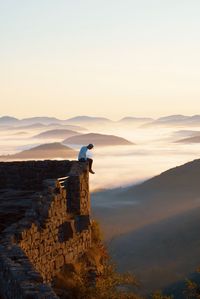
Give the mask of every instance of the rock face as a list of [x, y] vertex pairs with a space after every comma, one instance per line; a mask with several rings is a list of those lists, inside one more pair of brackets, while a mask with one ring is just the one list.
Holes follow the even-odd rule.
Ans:
[[[90, 209], [89, 178], [87, 164], [74, 161], [27, 161], [29, 162], [0, 163], [0, 265], [1, 270], [0, 275], [0, 297], [8, 299], [13, 298], [17, 299], [34, 298], [38, 299], [47, 298], [51, 299], [58, 298], [51, 288], [50, 285], [54, 277], [60, 270], [64, 264], [75, 262], [91, 245]], [[56, 177], [65, 176], [56, 180]]]
[[15, 190], [41, 191], [44, 189], [45, 180], [48, 179], [55, 179], [55, 180], [59, 177], [65, 176], [70, 170], [73, 162], [67, 161], [44, 160], [46, 161], [31, 161], [9, 162], [0, 162], [0, 190], [10, 189]]

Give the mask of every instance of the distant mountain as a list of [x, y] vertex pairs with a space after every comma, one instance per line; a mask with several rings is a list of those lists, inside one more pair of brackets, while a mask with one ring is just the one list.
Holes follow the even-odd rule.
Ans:
[[96, 146], [108, 146], [125, 145], [129, 145], [134, 144], [129, 141], [123, 138], [112, 135], [99, 134], [95, 133], [91, 133], [87, 134], [83, 134], [75, 136], [68, 138], [63, 141], [64, 144], [73, 144], [86, 145], [90, 143], [92, 143]]
[[153, 120], [153, 118], [137, 117], [125, 117], [121, 119], [117, 122], [122, 123], [141, 123], [152, 122]]
[[183, 281], [200, 265], [200, 257], [199, 253], [200, 243], [199, 233], [200, 227], [199, 214], [200, 216], [200, 186], [199, 182], [200, 172], [200, 159], [198, 159], [180, 166], [173, 168], [158, 175], [136, 186], [109, 190], [92, 194], [92, 210], [95, 218], [97, 218], [108, 240], [109, 250], [120, 271], [130, 271], [140, 278], [143, 288], [148, 294], [158, 289], [165, 289], [172, 284], [179, 281]]
[[52, 139], [52, 138], [56, 139], [60, 139], [62, 140], [64, 138], [68, 138], [72, 136], [79, 135], [80, 133], [70, 130], [60, 129], [54, 129], [56, 130], [51, 130], [45, 131], [39, 134], [34, 136], [34, 138], [48, 139]]
[[31, 117], [29, 118], [25, 118], [20, 120], [20, 124], [27, 125], [31, 125], [37, 123], [46, 124], [46, 125], [54, 123], [54, 124], [57, 123], [62, 123], [66, 121], [62, 120], [61, 120], [54, 117]]
[[109, 124], [113, 122], [109, 119], [103, 117], [99, 117], [83, 116], [78, 116], [76, 117], [72, 117], [74, 118], [67, 119], [67, 122], [71, 124], [82, 124], [80, 125], [89, 124]]
[[28, 126], [40, 123], [43, 125], [73, 125], [89, 126], [93, 124], [98, 125], [96, 126], [105, 125], [126, 124], [142, 124], [143, 127], [160, 126], [168, 125], [169, 126], [176, 125], [178, 126], [187, 125], [191, 126], [200, 125], [200, 115], [187, 116], [178, 114], [176, 115], [171, 115], [159, 118], [155, 120], [151, 118], [147, 117], [125, 117], [117, 121], [113, 121], [107, 118], [103, 117], [82, 116], [78, 116], [67, 119], [62, 120], [54, 117], [33, 117], [21, 119], [18, 119], [14, 117], [6, 116], [0, 117], [0, 126], [17, 125], [24, 126]]
[[174, 131], [173, 136], [178, 137], [189, 137], [187, 138], [192, 137], [199, 135], [200, 135], [200, 131], [192, 130], [180, 130], [175, 132]]
[[14, 135], [19, 136], [29, 134], [27, 132], [21, 131], [13, 134], [10, 135]]
[[[4, 116], [0, 118], [0, 126], [10, 126], [14, 125], [22, 127], [26, 127], [38, 124], [44, 125], [48, 126], [48, 125], [52, 126], [59, 125], [66, 125], [70, 126], [72, 130], [86, 130], [82, 125], [84, 126], [93, 124], [100, 125], [111, 124], [114, 122], [104, 117], [79, 116], [67, 119], [62, 120], [54, 117], [45, 117], [47, 116], [41, 117], [34, 117], [19, 119], [12, 117], [8, 116]], [[77, 126], [74, 129], [73, 126]]]
[[194, 115], [190, 117], [190, 120], [196, 122], [194, 121], [199, 122], [200, 120], [200, 115]]
[[24, 125], [20, 122], [18, 122], [17, 126], [12, 127], [9, 129], [13, 130], [20, 129], [20, 130], [24, 129], [22, 130], [28, 129], [26, 130], [33, 129], [41, 129], [46, 127], [47, 125], [41, 123], [37, 123], [37, 122], [32, 124], [26, 125]]
[[200, 125], [200, 115], [189, 116], [179, 115], [172, 115], [170, 116], [162, 117], [154, 121], [143, 125], [143, 127], [164, 126], [193, 126]]
[[4, 117], [0, 117], [0, 126], [3, 126], [1, 125], [5, 126], [18, 124], [19, 120], [17, 118], [8, 116], [2, 116]]
[[[200, 186], [199, 182], [200, 172], [200, 159], [171, 169], [162, 173], [161, 174], [150, 179], [141, 184], [119, 189], [107, 190], [103, 192], [98, 192], [93, 195], [97, 200], [96, 204], [101, 203], [102, 207], [105, 200], [105, 209], [101, 215], [106, 222], [108, 216], [105, 211], [106, 207], [110, 203], [113, 207], [114, 201], [116, 205], [116, 209], [112, 211], [117, 213], [117, 207], [119, 204], [119, 212], [126, 211], [128, 209], [131, 218], [133, 211], [135, 213], [143, 209], [143, 204], [148, 206], [147, 210], [143, 212], [143, 219], [139, 213], [133, 217], [136, 217], [131, 220], [127, 217], [120, 219], [128, 224], [119, 226], [121, 231], [125, 231], [131, 227], [133, 222], [135, 227], [141, 226], [141, 223], [147, 223], [156, 220], [151, 214], [159, 214], [159, 218], [166, 217], [164, 215], [173, 213], [173, 209], [175, 210], [184, 208], [188, 204], [189, 207], [194, 199], [200, 198]], [[112, 220], [115, 222], [116, 220], [113, 214]]]
[[162, 117], [157, 119], [158, 122], [177, 122], [182, 121], [188, 119], [188, 116], [180, 115], [169, 115], [171, 116]]
[[63, 159], [75, 158], [77, 153], [72, 149], [59, 143], [48, 143], [50, 144], [45, 144], [34, 147], [28, 150], [25, 150], [21, 152], [11, 155], [6, 155], [0, 156], [0, 160], [2, 161], [9, 160], [25, 160], [29, 159], [33, 160], [38, 159], [46, 159], [65, 158]]
[[88, 129], [84, 127], [76, 125], [72, 125], [68, 124], [69, 125], [60, 125], [60, 129], [61, 128], [69, 130], [78, 131], [79, 132], [84, 131], [88, 131]]
[[145, 199], [149, 200], [151, 198], [155, 199], [157, 197], [163, 200], [167, 197], [168, 201], [174, 197], [182, 199], [187, 198], [191, 198], [198, 195], [200, 196], [200, 186], [199, 182], [200, 170], [200, 159], [192, 162], [187, 163], [181, 166], [176, 167], [164, 172], [161, 174], [137, 186], [130, 187], [124, 192], [124, 196], [140, 196], [141, 199]]
[[73, 125], [57, 124], [59, 123], [51, 124], [53, 123], [49, 124], [36, 123], [28, 125], [22, 125], [21, 123], [17, 123], [19, 124], [15, 126], [11, 126], [7, 127], [7, 129], [12, 130], [18, 130], [16, 129], [25, 130], [34, 130], [34, 129], [38, 130], [43, 129], [47, 129], [47, 130], [51, 128], [54, 129], [58, 129], [80, 131], [87, 131], [87, 129], [80, 126]]
[[197, 136], [181, 139], [176, 141], [176, 143], [183, 143], [187, 144], [192, 143], [200, 143], [200, 132], [198, 136]]

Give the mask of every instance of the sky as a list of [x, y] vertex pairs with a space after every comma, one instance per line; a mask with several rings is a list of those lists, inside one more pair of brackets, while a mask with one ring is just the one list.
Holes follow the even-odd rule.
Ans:
[[81, 0], [0, 0], [0, 98], [1, 104], [0, 115], [10, 115], [21, 117], [48, 115], [63, 118], [71, 117], [77, 115], [106, 116], [114, 120], [125, 116], [151, 116], [155, 117], [171, 114], [183, 114], [190, 115], [200, 113], [200, 87], [199, 83], [200, 73], [200, 0], [194, 0]]

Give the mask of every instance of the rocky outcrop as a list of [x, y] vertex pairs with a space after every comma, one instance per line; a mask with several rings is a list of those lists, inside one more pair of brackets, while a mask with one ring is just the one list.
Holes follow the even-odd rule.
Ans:
[[[58, 298], [51, 288], [51, 283], [56, 274], [60, 271], [64, 264], [73, 263], [91, 247], [90, 203], [90, 201], [87, 164], [78, 162], [60, 161], [33, 161], [29, 162], [7, 163], [0, 164], [0, 168], [6, 175], [0, 175], [1, 188], [0, 222], [1, 226], [0, 241], [0, 281], [2, 282], [0, 288], [0, 294], [2, 298], [11, 299], [32, 298], [36, 299], [45, 298]], [[3, 219], [3, 203], [8, 197], [8, 193], [13, 198], [8, 206]], [[17, 208], [17, 201], [20, 207], [13, 220], [8, 218], [15, 214], [9, 213], [9, 208], [13, 213], [13, 204]], [[65, 177], [56, 180], [55, 178], [65, 174]], [[19, 200], [20, 194], [25, 196]], [[31, 176], [34, 180], [32, 185]], [[22, 174], [21, 181], [19, 174]], [[15, 182], [11, 179], [15, 177]], [[32, 191], [36, 188], [37, 192]], [[25, 182], [20, 182], [24, 179]]]

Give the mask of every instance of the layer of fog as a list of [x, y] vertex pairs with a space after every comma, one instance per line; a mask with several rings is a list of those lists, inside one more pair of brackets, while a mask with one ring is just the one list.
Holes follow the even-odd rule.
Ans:
[[[115, 126], [96, 126], [92, 125], [92, 128], [88, 128], [88, 132], [97, 132], [107, 134], [111, 134], [125, 138], [136, 145], [129, 146], [95, 147], [93, 151], [94, 167], [95, 175], [90, 177], [90, 182], [91, 190], [102, 188], [111, 188], [135, 184], [155, 175], [170, 168], [184, 163], [199, 157], [199, 152], [200, 146], [197, 144], [186, 145], [173, 143], [179, 138], [179, 133], [173, 134], [179, 130], [185, 130], [189, 129], [185, 127], [176, 128], [163, 128], [145, 129], [137, 128], [133, 125]], [[6, 130], [0, 129], [0, 136], [1, 140], [0, 151], [0, 155], [13, 154], [41, 144], [41, 143], [62, 142], [62, 140], [48, 139], [37, 139], [34, 136], [46, 130], [44, 128], [24, 129], [17, 128], [14, 130]], [[74, 148], [78, 150], [80, 148], [74, 145]], [[198, 131], [198, 127], [192, 129]]]
[[[166, 194], [166, 198], [161, 201], [155, 200], [141, 202], [138, 198], [124, 198], [122, 187], [137, 184], [168, 169], [199, 158], [200, 144], [177, 144], [175, 141], [191, 134], [189, 127], [151, 128], [137, 128], [131, 125], [103, 126], [88, 127], [88, 132], [96, 132], [116, 135], [127, 139], [135, 143], [135, 145], [127, 146], [103, 147], [94, 147], [93, 154], [95, 175], [90, 175], [90, 186], [91, 190], [119, 187], [119, 189], [92, 194], [92, 210], [94, 215], [100, 222], [113, 257], [117, 262], [120, 270], [131, 270], [140, 278], [148, 291], [156, 288], [163, 287], [186, 277], [200, 263], [199, 254], [200, 245], [197, 230], [199, 231], [199, 217], [200, 197], [194, 194], [193, 198], [184, 197], [180, 202]], [[46, 130], [43, 128], [6, 130], [0, 128], [0, 136], [1, 140], [0, 155], [12, 154], [43, 143], [55, 142], [55, 139], [42, 140], [33, 137]], [[193, 131], [200, 131], [200, 127], [192, 127]], [[73, 147], [78, 150], [78, 146]]]
[[[175, 143], [176, 140], [181, 138], [178, 133], [173, 134], [180, 129], [174, 128], [163, 128], [147, 129], [131, 128], [127, 127], [108, 129], [105, 128], [100, 131], [106, 134], [113, 134], [127, 139], [135, 143], [135, 145], [129, 146], [96, 148], [93, 153], [94, 157], [94, 168], [96, 172], [96, 176], [91, 176], [92, 189], [99, 188], [111, 188], [130, 185], [143, 181], [168, 169], [182, 164], [195, 159], [199, 158], [200, 144], [179, 144]], [[200, 128], [196, 128], [197, 132]], [[181, 127], [180, 130], [185, 128]]]
[[[169, 186], [168, 193], [164, 187], [166, 181], [163, 179], [160, 184], [164, 191], [157, 193], [152, 186], [151, 193], [140, 187], [142, 191], [137, 195], [133, 190], [127, 193], [127, 188], [121, 188], [92, 193], [92, 210], [94, 218], [98, 220], [103, 230], [104, 236], [112, 257], [120, 271], [129, 271], [135, 274], [140, 281], [142, 286], [142, 293], [149, 293], [158, 289], [164, 289], [168, 288], [173, 284], [186, 279], [200, 264], [200, 254], [199, 256], [200, 242], [199, 234], [200, 224], [199, 218], [200, 212], [200, 187], [193, 188], [191, 182], [191, 188], [186, 192], [185, 188], [174, 190]], [[198, 183], [198, 179], [188, 176], [187, 181], [194, 181]], [[175, 296], [177, 299], [182, 297]]]

